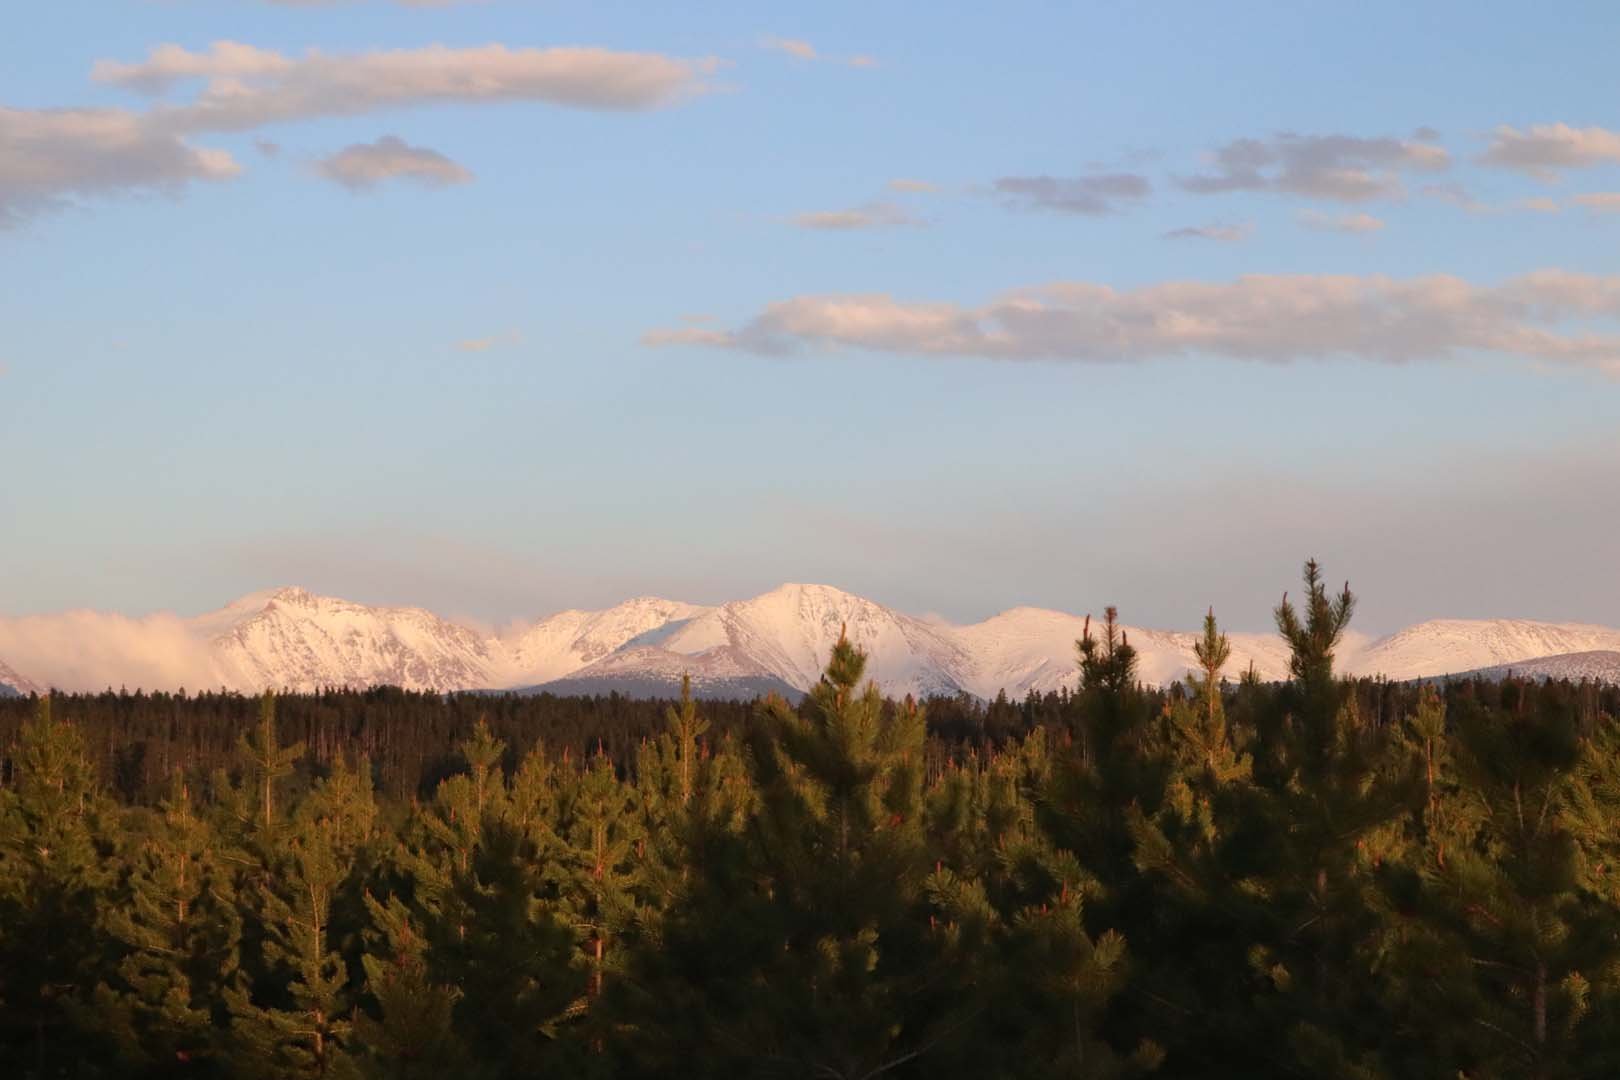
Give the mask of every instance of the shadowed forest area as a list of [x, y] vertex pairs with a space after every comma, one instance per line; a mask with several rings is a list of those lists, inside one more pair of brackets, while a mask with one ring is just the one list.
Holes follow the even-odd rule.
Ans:
[[121, 693], [0, 700], [0, 1075], [22, 1077], [971, 1077], [1595, 1077], [1620, 1075], [1620, 691], [1592, 684], [1464, 681], [1427, 685], [1336, 678], [1333, 654], [1355, 607], [1308, 563], [1304, 593], [1275, 612], [1292, 654], [1290, 681], [1269, 684], [1227, 669], [1228, 645], [1211, 613], [1186, 682], [1145, 688], [1112, 610], [1077, 643], [1078, 690], [1024, 699], [891, 701], [863, 678], [864, 656], [845, 640], [801, 704], [415, 694], [387, 688], [278, 697]]

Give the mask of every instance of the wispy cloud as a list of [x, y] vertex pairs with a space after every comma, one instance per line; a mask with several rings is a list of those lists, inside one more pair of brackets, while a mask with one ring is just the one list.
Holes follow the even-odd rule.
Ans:
[[804, 229], [830, 231], [851, 231], [924, 225], [925, 221], [912, 214], [903, 207], [888, 202], [874, 202], [846, 209], [800, 213], [792, 218], [792, 224]]
[[455, 348], [459, 351], [469, 353], [483, 353], [499, 347], [521, 344], [523, 336], [516, 331], [509, 331], [501, 334], [483, 337], [464, 339], [455, 343]]
[[1542, 196], [1521, 198], [1499, 203], [1490, 203], [1477, 199], [1465, 185], [1455, 183], [1425, 185], [1418, 190], [1418, 195], [1459, 207], [1471, 214], [1488, 215], [1521, 212], [1544, 214], [1559, 213], [1563, 207], [1558, 200]]
[[[396, 6], [422, 9], [441, 8], [484, 2], [484, 0], [383, 0]], [[273, 6], [300, 7], [334, 7], [364, 3], [368, 0], [265, 0]]]
[[1349, 202], [1398, 197], [1404, 192], [1402, 173], [1447, 170], [1451, 161], [1445, 149], [1433, 143], [1436, 133], [1424, 127], [1408, 139], [1341, 135], [1305, 135], [1285, 132], [1269, 138], [1241, 138], [1225, 144], [1209, 154], [1210, 171], [1177, 179], [1180, 187], [1196, 194], [1215, 194], [1242, 191], [1270, 191]]
[[761, 38], [758, 43], [760, 48], [785, 54], [803, 62], [829, 62], [855, 68], [873, 68], [879, 65], [877, 60], [871, 56], [862, 54], [840, 59], [824, 55], [811, 43], [805, 40], [768, 35]]
[[1595, 213], [1620, 213], [1620, 192], [1596, 192], [1574, 196], [1570, 202]]
[[1505, 125], [1496, 127], [1491, 144], [1480, 159], [1486, 164], [1525, 172], [1545, 181], [1558, 180], [1561, 170], [1587, 168], [1606, 163], [1620, 162], [1620, 133], [1600, 127], [1576, 128], [1561, 122], [1534, 126], [1524, 130]]
[[1238, 243], [1246, 240], [1253, 234], [1254, 228], [1252, 221], [1232, 224], [1217, 223], [1195, 226], [1186, 226], [1170, 230], [1162, 234], [1164, 239], [1181, 240], [1205, 240], [1223, 243]]
[[759, 43], [761, 48], [781, 52], [800, 60], [813, 61], [820, 58], [816, 48], [808, 41], [770, 36], [764, 36]]
[[897, 193], [935, 193], [939, 191], [939, 186], [931, 182], [917, 179], [897, 178], [889, 180], [886, 186], [888, 190]]
[[1302, 225], [1313, 230], [1355, 234], [1365, 234], [1384, 230], [1386, 222], [1368, 213], [1340, 214], [1332, 214], [1310, 209], [1299, 211], [1295, 219]]
[[397, 178], [410, 180], [431, 187], [444, 187], [467, 183], [473, 179], [473, 174], [438, 151], [410, 145], [397, 136], [385, 135], [370, 143], [354, 144], [318, 162], [316, 168], [320, 175], [355, 191], [368, 190], [384, 181]]
[[142, 63], [97, 62], [91, 72], [94, 80], [158, 97], [181, 83], [202, 79], [202, 89], [188, 102], [155, 106], [149, 116], [166, 130], [184, 132], [248, 130], [273, 122], [360, 114], [403, 105], [532, 101], [585, 109], [640, 110], [667, 105], [704, 90], [718, 62], [712, 59], [687, 60], [654, 53], [621, 52], [593, 47], [513, 48], [498, 44], [467, 48], [433, 45], [418, 49], [330, 55], [313, 49], [298, 57], [224, 40], [199, 53], [171, 44], [157, 46]]
[[1101, 173], [1074, 177], [1031, 176], [1025, 177], [1003, 177], [993, 182], [994, 191], [1002, 195], [1009, 206], [1018, 209], [1096, 216], [1115, 213], [1145, 198], [1153, 190], [1150, 181], [1143, 175], [1132, 173]]
[[689, 326], [674, 328], [660, 328], [647, 331], [640, 339], [642, 344], [654, 347], [684, 345], [726, 348], [735, 345], [735, 335], [725, 331], [700, 327]]
[[691, 328], [653, 330], [642, 339], [648, 345], [701, 345], [764, 354], [844, 348], [919, 355], [1130, 363], [1193, 354], [1272, 363], [1319, 357], [1406, 363], [1486, 353], [1620, 374], [1620, 278], [1546, 269], [1489, 286], [1443, 274], [1404, 279], [1383, 276], [1253, 275], [1222, 283], [1174, 281], [1128, 290], [1084, 282], [1058, 282], [1010, 292], [979, 306], [898, 300], [886, 294], [806, 295], [775, 303], [734, 331]]

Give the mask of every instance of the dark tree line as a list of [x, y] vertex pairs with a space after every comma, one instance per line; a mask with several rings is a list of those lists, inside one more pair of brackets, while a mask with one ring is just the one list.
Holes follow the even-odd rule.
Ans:
[[1591, 684], [1476, 681], [1424, 686], [1338, 679], [1332, 657], [1354, 608], [1348, 588], [1333, 595], [1310, 564], [1303, 597], [1276, 610], [1293, 658], [1289, 681], [1272, 685], [1224, 671], [1231, 652], [1211, 613], [1188, 681], [1160, 691], [1138, 684], [1135, 651], [1110, 612], [1077, 643], [1078, 690], [1023, 699], [888, 701], [864, 677], [864, 657], [841, 641], [817, 687], [798, 705], [422, 695], [390, 690], [260, 698], [113, 693], [0, 703], [0, 1076], [733, 1077], [1601, 1077], [1620, 1073], [1620, 694]]

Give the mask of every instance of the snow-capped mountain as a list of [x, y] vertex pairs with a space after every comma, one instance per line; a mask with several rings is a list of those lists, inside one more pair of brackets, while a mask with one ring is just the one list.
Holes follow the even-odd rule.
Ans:
[[516, 629], [502, 640], [503, 653], [497, 681], [501, 685], [532, 685], [552, 681], [605, 658], [633, 641], [647, 643], [661, 635], [673, 632], [690, 619], [708, 612], [710, 608], [652, 597], [638, 597], [601, 612], [569, 610], [554, 614], [528, 626]]
[[4, 662], [0, 660], [0, 697], [11, 696], [24, 696], [32, 692], [36, 692], [39, 688], [19, 674]]
[[314, 595], [302, 589], [286, 588], [255, 595], [200, 621], [203, 626], [228, 622], [210, 641], [227, 686], [311, 690], [322, 686], [387, 684], [416, 688], [459, 688], [487, 683], [495, 660], [489, 641], [475, 632], [418, 608], [373, 607]]
[[[1021, 606], [955, 632], [974, 663], [963, 679], [968, 690], [984, 698], [1005, 690], [1010, 697], [1021, 697], [1031, 690], [1045, 692], [1077, 685], [1076, 643], [1085, 631], [1086, 618], [1066, 613]], [[1162, 685], [1183, 678], [1196, 664], [1193, 647], [1197, 634], [1126, 627], [1122, 629], [1139, 655], [1139, 672], [1144, 681]], [[1252, 664], [1260, 677], [1267, 680], [1287, 677], [1288, 649], [1275, 634], [1228, 633], [1233, 653], [1226, 669], [1234, 679]]]
[[1342, 657], [1345, 670], [1359, 674], [1382, 674], [1396, 680], [1463, 672], [1536, 658], [1583, 652], [1620, 650], [1620, 630], [1589, 624], [1559, 624], [1526, 620], [1499, 619], [1491, 620], [1430, 620], [1379, 639]]
[[898, 613], [868, 600], [828, 586], [789, 584], [749, 600], [725, 604], [680, 626], [660, 644], [670, 653], [699, 656], [720, 648], [752, 662], [758, 670], [802, 690], [815, 685], [841, 631], [868, 653], [868, 670], [892, 696], [953, 693], [966, 688], [961, 677], [972, 660], [951, 629]]
[[[869, 655], [868, 673], [888, 695], [967, 692], [985, 698], [1072, 687], [1076, 681], [1075, 642], [1085, 627], [1083, 616], [1032, 607], [1015, 608], [973, 625], [954, 625], [904, 614], [830, 586], [788, 584], [756, 597], [710, 607], [644, 596], [602, 611], [568, 610], [491, 634], [417, 608], [369, 606], [288, 587], [254, 594], [194, 619], [161, 614], [139, 618], [83, 612], [0, 620], [0, 654], [31, 674], [32, 682], [0, 663], [0, 683], [24, 692], [45, 684], [78, 691], [120, 686], [310, 690], [325, 686], [393, 685], [434, 690], [545, 689], [560, 692], [670, 693], [686, 673], [708, 697], [801, 692], [813, 687], [839, 634], [844, 632]], [[1339, 650], [1339, 670], [1401, 679], [1463, 672], [1570, 654], [1620, 652], [1620, 630], [1598, 626], [1506, 620], [1435, 620], [1377, 640], [1351, 636]], [[1183, 677], [1194, 664], [1195, 633], [1124, 627], [1139, 654], [1141, 678], [1160, 685]], [[1251, 665], [1265, 680], [1287, 677], [1288, 650], [1274, 633], [1233, 633], [1228, 675], [1234, 679]]]

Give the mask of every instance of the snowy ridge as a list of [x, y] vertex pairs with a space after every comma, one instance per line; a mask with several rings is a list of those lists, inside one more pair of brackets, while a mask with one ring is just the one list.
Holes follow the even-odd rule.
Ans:
[[[0, 662], [0, 682], [25, 693], [49, 684], [63, 689], [221, 687], [251, 692], [266, 688], [307, 691], [330, 686], [397, 685], [416, 690], [551, 689], [561, 692], [668, 692], [688, 672], [701, 693], [738, 695], [812, 688], [841, 631], [869, 654], [869, 675], [891, 696], [966, 693], [989, 699], [1004, 690], [1011, 698], [1076, 685], [1075, 643], [1086, 621], [1080, 615], [1032, 607], [1016, 608], [964, 627], [910, 616], [828, 585], [788, 584], [758, 596], [711, 607], [643, 596], [601, 611], [566, 610], [492, 635], [413, 607], [369, 606], [289, 587], [252, 594], [212, 613], [187, 619], [165, 614], [136, 618], [87, 612], [0, 619], [0, 652], [32, 678]], [[1620, 653], [1620, 630], [1600, 626], [1512, 620], [1433, 620], [1376, 640], [1352, 634], [1338, 652], [1340, 671], [1402, 679], [1466, 672], [1573, 654]], [[1194, 665], [1195, 633], [1126, 627], [1144, 681], [1161, 685], [1182, 678]], [[1234, 679], [1251, 666], [1264, 679], [1286, 678], [1289, 652], [1275, 633], [1231, 633], [1232, 656], [1225, 673]]]

